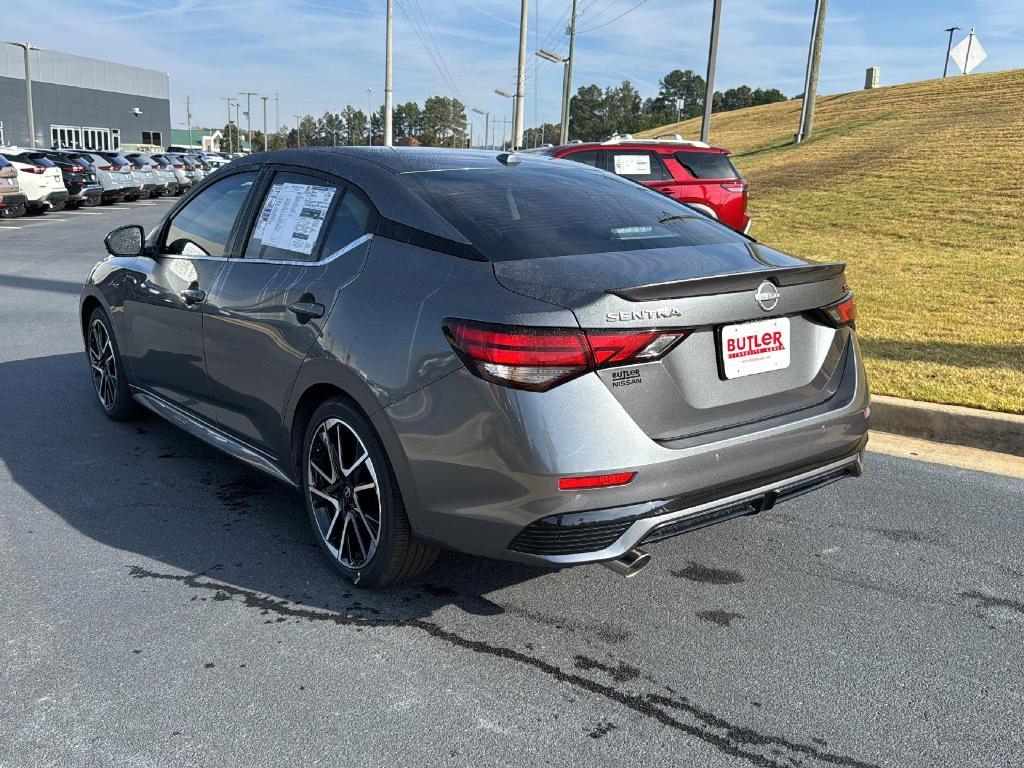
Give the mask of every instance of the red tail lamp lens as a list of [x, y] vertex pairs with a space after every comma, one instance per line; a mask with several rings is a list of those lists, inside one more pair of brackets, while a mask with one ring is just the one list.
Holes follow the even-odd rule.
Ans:
[[626, 485], [635, 478], [637, 472], [625, 472], [621, 473], [591, 476], [569, 477], [560, 478], [558, 482], [559, 490], [578, 490], [604, 488]]
[[858, 315], [855, 300], [852, 292], [838, 302], [824, 307], [821, 310], [832, 325], [839, 327], [847, 325], [854, 325]]
[[486, 380], [515, 388], [543, 391], [589, 371], [659, 359], [691, 332], [684, 329], [625, 330], [618, 332], [564, 328], [509, 326], [450, 318], [445, 323], [444, 330], [448, 340], [471, 372]]

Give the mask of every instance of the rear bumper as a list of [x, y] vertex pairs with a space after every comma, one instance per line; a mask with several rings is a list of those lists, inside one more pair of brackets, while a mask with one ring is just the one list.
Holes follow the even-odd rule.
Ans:
[[23, 207], [27, 204], [28, 200], [26, 194], [15, 193], [0, 195], [0, 209], [11, 209]]
[[865, 437], [852, 455], [823, 464], [816, 462], [809, 467], [789, 471], [759, 485], [750, 481], [709, 492], [630, 507], [544, 518], [523, 530], [509, 546], [510, 550], [523, 553], [557, 566], [599, 562], [618, 558], [634, 547], [660, 541], [739, 517], [767, 512], [777, 504], [805, 494], [842, 479], [863, 475], [862, 449], [867, 441]]
[[[750, 499], [754, 500], [724, 518], [752, 512], [751, 504], [791, 482], [803, 481], [803, 474], [832, 471], [835, 462], [856, 467], [869, 427], [869, 392], [855, 338], [850, 337], [842, 386], [828, 401], [803, 410], [670, 443], [653, 440], [639, 428], [596, 375], [582, 376], [545, 393], [515, 391], [483, 382], [462, 368], [373, 416], [381, 434], [394, 434], [400, 454], [394, 462], [415, 534], [438, 544], [479, 555], [536, 563], [563, 564], [608, 560], [649, 536], [659, 527]], [[611, 539], [593, 537], [574, 550], [526, 547], [520, 537], [533, 525], [558, 518], [612, 523]], [[558, 477], [636, 471], [632, 483], [614, 488], [559, 492]]]

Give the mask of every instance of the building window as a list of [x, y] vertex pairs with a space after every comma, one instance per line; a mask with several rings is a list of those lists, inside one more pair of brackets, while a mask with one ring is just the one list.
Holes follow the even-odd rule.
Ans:
[[142, 144], [162, 146], [162, 136], [160, 131], [142, 131]]
[[108, 151], [111, 149], [110, 132], [107, 128], [85, 127], [82, 130], [84, 137], [84, 148], [88, 150], [101, 151]]
[[51, 125], [51, 146], [59, 148], [63, 148], [82, 149], [82, 128], [75, 126], [55, 125]]
[[4, 145], [5, 144], [4, 137], [3, 125], [3, 121], [0, 121], [0, 145]]
[[120, 133], [119, 129], [111, 129], [111, 135], [112, 149], [116, 151], [116, 150], [120, 150]]

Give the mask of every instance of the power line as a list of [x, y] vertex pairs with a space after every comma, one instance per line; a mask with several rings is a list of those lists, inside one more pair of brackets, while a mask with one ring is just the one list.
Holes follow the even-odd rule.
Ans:
[[622, 18], [649, 1], [647, 0], [640, 0], [639, 2], [621, 14], [605, 22], [589, 28], [590, 29], [579, 30], [576, 34], [582, 34], [591, 32], [609, 25]]

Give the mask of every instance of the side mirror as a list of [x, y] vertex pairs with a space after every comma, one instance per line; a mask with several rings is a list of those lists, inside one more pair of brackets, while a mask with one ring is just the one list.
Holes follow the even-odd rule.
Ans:
[[145, 235], [143, 227], [139, 225], [126, 225], [113, 230], [105, 237], [104, 242], [107, 251], [110, 255], [128, 257], [145, 255]]

